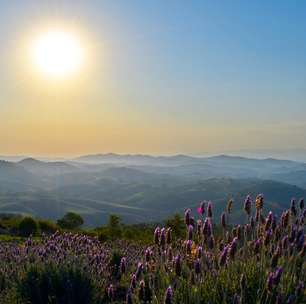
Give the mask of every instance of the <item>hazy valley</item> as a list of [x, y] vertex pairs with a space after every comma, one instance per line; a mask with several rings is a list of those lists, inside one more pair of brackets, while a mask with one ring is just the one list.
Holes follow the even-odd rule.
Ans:
[[241, 208], [246, 195], [250, 194], [254, 196], [264, 192], [267, 210], [273, 210], [277, 214], [288, 206], [292, 197], [300, 198], [306, 196], [306, 163], [273, 159], [253, 159], [223, 155], [212, 157], [193, 157], [182, 155], [163, 157], [156, 157], [145, 155], [130, 155], [102, 154], [83, 156], [75, 159], [62, 161], [42, 161], [31, 158], [27, 158], [16, 161], [0, 161], [0, 212], [29, 214], [41, 218], [58, 219], [68, 211], [74, 211], [79, 213], [84, 217], [86, 226], [95, 226], [105, 223], [110, 213], [118, 214], [124, 222], [131, 223], [154, 221], [159, 221], [177, 212], [181, 212], [188, 207], [195, 207], [203, 200], [213, 200], [215, 213], [218, 217], [229, 199], [233, 198], [238, 207], [233, 215], [233, 222], [243, 219]]

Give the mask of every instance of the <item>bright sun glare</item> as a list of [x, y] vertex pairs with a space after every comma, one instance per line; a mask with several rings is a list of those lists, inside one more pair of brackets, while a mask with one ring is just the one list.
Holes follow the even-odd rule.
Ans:
[[83, 53], [82, 48], [80, 42], [77, 37], [72, 34], [62, 31], [50, 31], [42, 34], [34, 41], [31, 53], [35, 64], [41, 71], [49, 76], [56, 77], [62, 77], [73, 74], [80, 66], [83, 60]]

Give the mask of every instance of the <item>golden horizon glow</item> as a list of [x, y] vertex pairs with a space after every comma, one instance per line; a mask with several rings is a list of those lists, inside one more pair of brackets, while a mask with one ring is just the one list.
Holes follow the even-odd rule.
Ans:
[[71, 33], [60, 30], [49, 30], [39, 35], [33, 42], [31, 46], [30, 54], [32, 58], [32, 62], [39, 71], [47, 76], [55, 78], [62, 78], [74, 74], [82, 65], [84, 58], [83, 47], [82, 49], [81, 43], [77, 37]]

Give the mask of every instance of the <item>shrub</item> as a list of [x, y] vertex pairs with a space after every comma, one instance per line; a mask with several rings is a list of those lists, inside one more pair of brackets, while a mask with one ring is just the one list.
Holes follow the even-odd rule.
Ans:
[[31, 267], [17, 283], [17, 293], [18, 297], [22, 303], [26, 303], [39, 304], [44, 303], [73, 304], [96, 303], [97, 295], [97, 289], [90, 277], [87, 273], [79, 269], [66, 267], [56, 267], [52, 265], [46, 265], [38, 267], [36, 266]]
[[33, 218], [29, 217], [24, 217], [19, 224], [18, 231], [19, 229], [19, 234], [24, 237], [27, 237], [31, 235], [36, 235], [38, 231], [38, 225], [36, 221]]
[[50, 221], [46, 220], [38, 220], [39, 227], [41, 232], [45, 233], [46, 234], [52, 234], [56, 232], [59, 229], [57, 225], [54, 223]]
[[107, 242], [105, 241], [109, 240], [109, 236], [107, 230], [108, 229], [103, 229], [99, 234], [98, 238], [100, 242]]
[[66, 229], [74, 229], [78, 228], [83, 225], [84, 221], [82, 217], [78, 214], [73, 212], [69, 212], [65, 214], [63, 218], [57, 221], [57, 223], [61, 228]]

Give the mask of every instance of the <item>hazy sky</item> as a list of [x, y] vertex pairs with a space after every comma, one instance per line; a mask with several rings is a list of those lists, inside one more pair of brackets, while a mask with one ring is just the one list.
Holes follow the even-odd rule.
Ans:
[[[104, 152], [135, 153], [156, 153], [161, 154], [219, 152], [244, 149], [274, 149], [306, 146], [306, 1], [291, 0], [259, 1], [100, 1], [0, 1], [0, 154], [65, 155]], [[51, 80], [37, 73], [31, 65], [26, 50], [36, 33], [51, 27], [72, 31], [77, 35], [87, 51], [84, 64], [75, 74], [65, 79]]]

